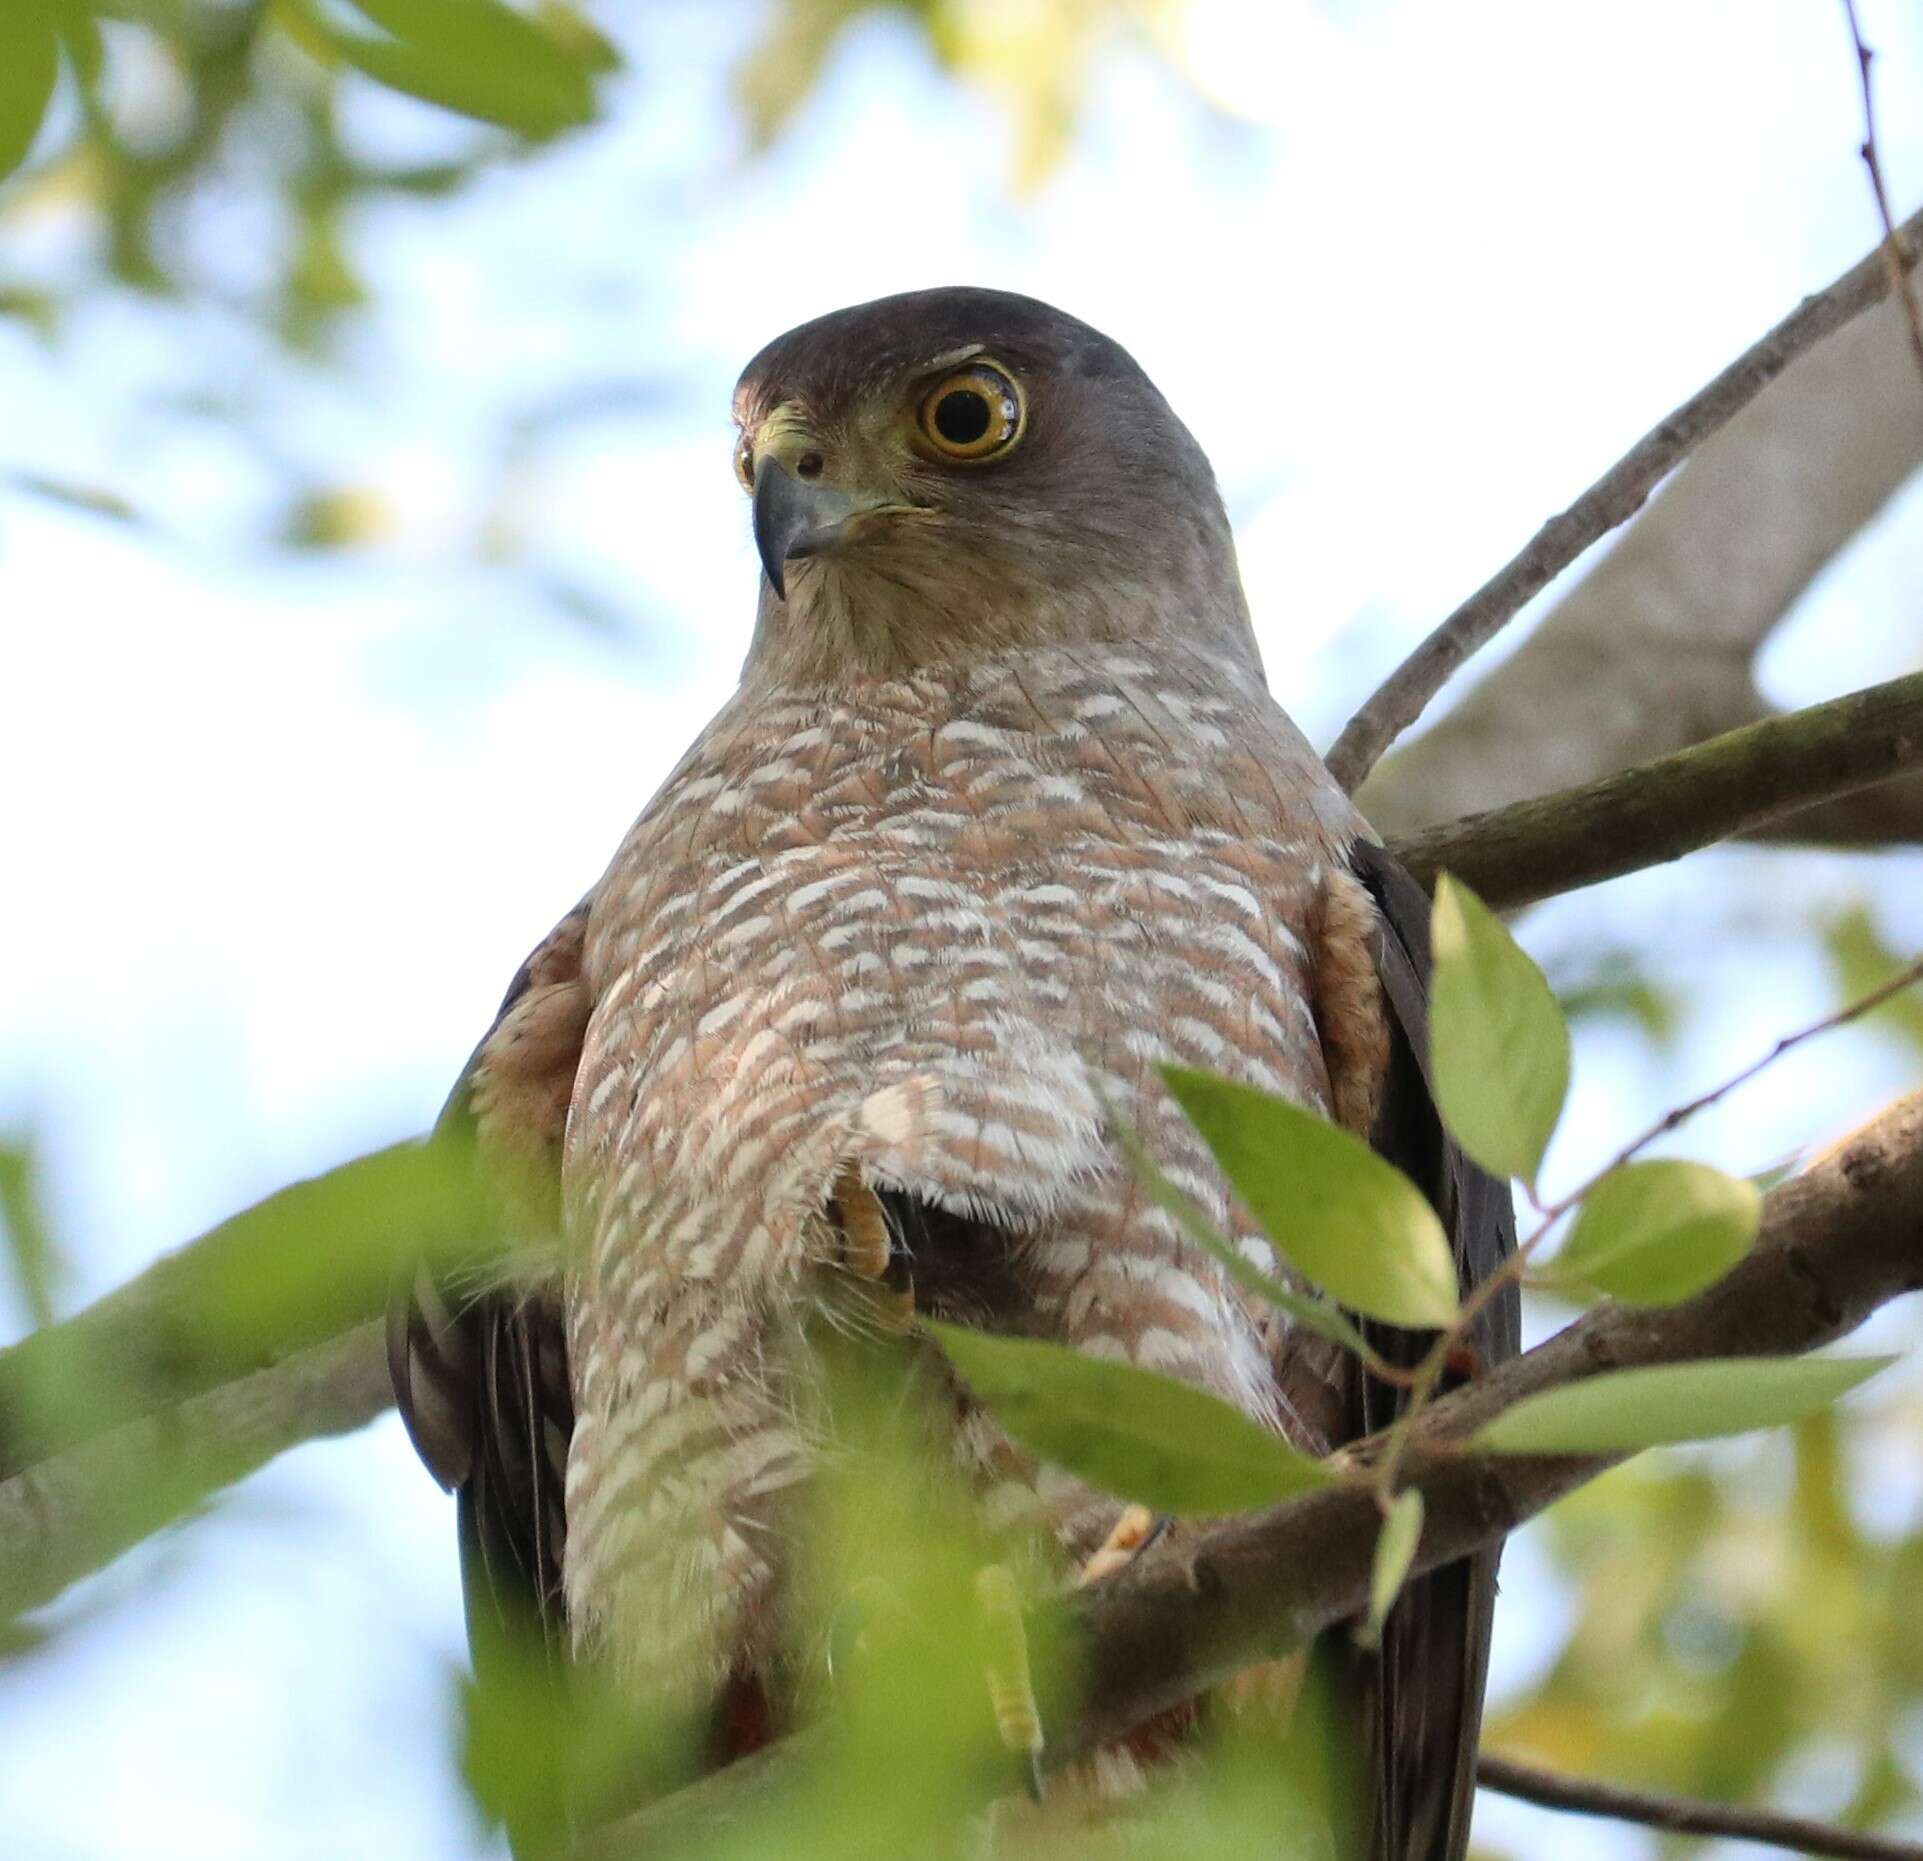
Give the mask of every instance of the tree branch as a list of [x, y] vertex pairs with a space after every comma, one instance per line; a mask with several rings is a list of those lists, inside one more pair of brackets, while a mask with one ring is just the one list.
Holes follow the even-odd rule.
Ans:
[[[1465, 1453], [1464, 1440], [1521, 1398], [1604, 1371], [1705, 1358], [1801, 1354], [1852, 1330], [1883, 1304], [1923, 1283], [1923, 1092], [1898, 1103], [1767, 1197], [1758, 1245], [1725, 1279], [1688, 1302], [1667, 1309], [1602, 1305], [1552, 1339], [1428, 1410], [1405, 1451], [1399, 1485], [1423, 1491], [1426, 1520], [1413, 1574], [1420, 1574], [1492, 1544], [1623, 1456], [1519, 1457]], [[1380, 1516], [1371, 1486], [1358, 1480], [1163, 1542], [1117, 1573], [1063, 1599], [1071, 1634], [1080, 1649], [1078, 1702], [1053, 1701], [1045, 1763], [1060, 1767], [1257, 1663], [1282, 1657], [1365, 1608]], [[804, 1733], [592, 1835], [578, 1856], [603, 1861], [673, 1852], [676, 1843], [750, 1813], [805, 1770], [814, 1746]]]
[[[1372, 695], [1339, 735], [1326, 760], [1344, 787], [1354, 792], [1397, 736], [1415, 721], [1448, 679], [1532, 598], [1592, 544], [1635, 514], [1663, 478], [1745, 407], [1798, 357], [1890, 293], [1891, 273], [1883, 245], [1811, 298], [1652, 430], [1568, 508], [1545, 523], [1524, 549], [1435, 629]], [[1923, 212], [1903, 226], [1905, 264], [1914, 263], [1914, 241], [1923, 230]]]
[[1749, 725], [1585, 786], [1450, 822], [1394, 843], [1394, 852], [1427, 887], [1443, 869], [1466, 881], [1491, 905], [1516, 906], [1639, 870], [1873, 787], [1923, 764], [1923, 672], [1781, 717]]
[[1478, 1759], [1478, 1782], [1483, 1788], [1547, 1808], [1629, 1822], [1669, 1833], [1728, 1837], [1814, 1856], [1837, 1857], [1844, 1861], [1923, 1861], [1923, 1845], [1808, 1819], [1626, 1789], [1618, 1786], [1559, 1773], [1486, 1751]]
[[[221, 1223], [75, 1316], [0, 1350], [0, 1480], [130, 1422], [271, 1371], [381, 1313], [394, 1261], [423, 1251], [445, 1260], [486, 1248], [498, 1225], [461, 1145], [444, 1141], [400, 1143], [286, 1188]], [[296, 1365], [286, 1383], [288, 1402], [301, 1399], [304, 1372]], [[253, 1382], [256, 1400], [272, 1383]]]
[[216, 1493], [301, 1442], [359, 1429], [393, 1403], [380, 1326], [367, 1323], [327, 1343], [297, 1353], [278, 1365], [116, 1428], [0, 1482], [0, 1620], [43, 1604]]
[[[1923, 396], [1900, 311], [1886, 302], [1817, 346], [1696, 452], [1508, 658], [1370, 776], [1357, 801], [1378, 829], [1389, 836], [1584, 783], [1772, 714], [1751, 672], [1757, 651], [1818, 575], [1923, 465]], [[1758, 835], [1854, 844], [1923, 840], [1923, 779], [1886, 785], [1760, 829]]]

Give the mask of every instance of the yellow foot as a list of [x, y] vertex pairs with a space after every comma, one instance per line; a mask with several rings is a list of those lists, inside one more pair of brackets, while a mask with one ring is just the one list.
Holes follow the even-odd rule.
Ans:
[[1025, 1789], [1036, 1803], [1042, 1802], [1044, 1737], [1039, 1706], [1034, 1694], [1019, 1589], [1008, 1565], [998, 1564], [983, 1567], [975, 1578], [987, 1685], [1001, 1743], [1021, 1764]]
[[1077, 1578], [1077, 1587], [1083, 1587], [1125, 1566], [1159, 1534], [1165, 1522], [1139, 1504], [1130, 1504], [1121, 1514], [1103, 1545], [1087, 1560]]

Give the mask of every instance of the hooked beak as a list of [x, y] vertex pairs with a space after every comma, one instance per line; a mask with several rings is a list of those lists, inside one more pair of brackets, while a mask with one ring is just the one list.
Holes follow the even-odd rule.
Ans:
[[785, 564], [813, 555], [831, 546], [849, 519], [870, 506], [823, 482], [796, 477], [779, 457], [770, 452], [755, 465], [751, 527], [765, 575], [778, 596], [785, 599]]

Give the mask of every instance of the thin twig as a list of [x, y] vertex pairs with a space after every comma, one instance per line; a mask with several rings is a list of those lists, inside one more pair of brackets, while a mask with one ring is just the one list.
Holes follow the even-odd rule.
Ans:
[[[1353, 792], [1398, 735], [1417, 719], [1448, 678], [1548, 583], [1593, 543], [1633, 515], [1663, 478], [1809, 348], [1891, 292], [1891, 239], [1802, 305], [1653, 429], [1571, 506], [1545, 523], [1524, 549], [1432, 632], [1374, 693], [1341, 733], [1328, 754], [1327, 763], [1345, 790]], [[1915, 241], [1923, 235], [1923, 212], [1901, 227], [1900, 269], [1914, 263]]]
[[1551, 1214], [1565, 1212], [1605, 1175], [1633, 1159], [1645, 1147], [1760, 1074], [1783, 1055], [1815, 1037], [1856, 1020], [1923, 979], [1923, 956], [1896, 972], [1882, 984], [1821, 1019], [1777, 1040], [1764, 1055], [1714, 1088], [1670, 1110], [1624, 1148], [1580, 1188], [1548, 1207]]
[[1923, 979], [1922, 956], [1862, 996], [1817, 1021], [1778, 1039], [1766, 1054], [1710, 1090], [1670, 1110], [1569, 1191], [1546, 1203], [1529, 1196], [1539, 1216], [1537, 1224], [1493, 1273], [1483, 1280], [1464, 1300], [1455, 1326], [1436, 1343], [1423, 1367], [1442, 1357], [1457, 1340], [1465, 1337], [1478, 1316], [1510, 1280], [1521, 1280], [1539, 1249], [1559, 1221], [1599, 1186], [1603, 1179], [1635, 1159], [1648, 1145], [1760, 1074], [1783, 1055], [1807, 1041], [1861, 1017]]
[[1513, 907], [1649, 867], [1908, 774], [1923, 766], [1923, 673], [1916, 673], [1796, 712], [1755, 722], [1581, 786], [1441, 824], [1390, 844], [1398, 859], [1427, 887], [1443, 869], [1466, 881], [1491, 905]]
[[1485, 1751], [1478, 1758], [1477, 1774], [1480, 1787], [1546, 1808], [1634, 1823], [1669, 1833], [1720, 1836], [1813, 1856], [1840, 1857], [1844, 1861], [1923, 1861], [1923, 1845], [1852, 1830], [1814, 1820], [1728, 1806], [1701, 1800], [1647, 1793], [1559, 1773]]
[[1885, 235], [1882, 249], [1891, 287], [1902, 302], [1919, 368], [1923, 370], [1923, 306], [1919, 303], [1909, 271], [1915, 256], [1907, 250], [1895, 224], [1880, 162], [1873, 98], [1872, 65], [1875, 54], [1863, 37], [1854, 0], [1842, 0], [1857, 59], [1863, 110], [1864, 136], [1859, 152], [1866, 167]]

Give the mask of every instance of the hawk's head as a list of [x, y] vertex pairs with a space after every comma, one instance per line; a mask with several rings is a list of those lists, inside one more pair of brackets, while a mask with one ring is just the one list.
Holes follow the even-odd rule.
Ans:
[[746, 368], [736, 391], [737, 472], [753, 499], [754, 534], [766, 574], [754, 658], [792, 676], [892, 673], [1007, 646], [1142, 639], [1162, 631], [1253, 654], [1228, 523], [1206, 457], [1131, 356], [1090, 326], [1031, 298], [981, 289], [944, 288], [881, 299], [822, 317], [775, 339]]

